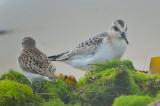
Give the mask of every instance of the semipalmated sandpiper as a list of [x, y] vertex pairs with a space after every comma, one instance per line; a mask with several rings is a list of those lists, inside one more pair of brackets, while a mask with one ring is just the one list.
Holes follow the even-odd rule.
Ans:
[[33, 92], [34, 93], [37, 104], [38, 104], [37, 99], [35, 94], [35, 90], [34, 83], [41, 81], [42, 82], [48, 80], [46, 81], [51, 81], [56, 82], [57, 76], [55, 75], [55, 71], [56, 69], [49, 60], [47, 56], [36, 48], [36, 43], [34, 39], [30, 37], [25, 37], [22, 42], [22, 51], [20, 55], [18, 57], [18, 66], [23, 75], [27, 77], [26, 78], [30, 81], [32, 86]]
[[70, 65], [74, 67], [82, 70], [86, 70], [91, 69], [91, 65], [90, 64], [102, 63], [113, 60], [114, 59], [120, 59], [126, 49], [126, 45], [128, 44], [128, 41], [126, 37], [127, 26], [125, 22], [123, 20], [119, 19], [115, 21], [114, 21], [108, 31], [109, 32], [104, 32], [98, 35], [94, 36], [83, 42], [79, 44], [76, 48], [66, 52], [57, 55], [49, 56], [49, 59], [52, 61], [60, 61]]

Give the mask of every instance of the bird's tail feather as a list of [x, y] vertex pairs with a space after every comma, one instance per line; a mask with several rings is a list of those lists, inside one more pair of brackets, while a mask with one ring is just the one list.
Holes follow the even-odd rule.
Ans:
[[62, 53], [57, 55], [50, 56], [48, 57], [50, 61], [61, 61], [69, 59], [67, 58], [60, 58], [64, 56], [63, 55], [67, 54], [69, 52], [64, 52], [66, 53]]

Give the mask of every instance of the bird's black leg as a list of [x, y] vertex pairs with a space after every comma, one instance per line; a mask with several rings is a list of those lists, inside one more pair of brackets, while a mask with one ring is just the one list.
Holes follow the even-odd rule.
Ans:
[[39, 87], [37, 91], [37, 94], [43, 87], [43, 81], [40, 86], [39, 84]]
[[32, 88], [35, 98], [35, 99], [37, 106], [39, 106], [37, 99], [35, 92], [35, 87], [32, 83]]

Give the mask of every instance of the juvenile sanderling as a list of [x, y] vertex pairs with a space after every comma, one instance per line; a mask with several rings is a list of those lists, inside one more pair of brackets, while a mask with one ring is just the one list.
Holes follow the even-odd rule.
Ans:
[[87, 70], [91, 69], [91, 65], [89, 64], [103, 63], [109, 61], [110, 61], [113, 59], [120, 59], [122, 56], [126, 48], [126, 46], [128, 43], [128, 41], [126, 37], [127, 26], [125, 22], [123, 20], [119, 19], [115, 21], [114, 21], [109, 29], [109, 31], [108, 32], [104, 32], [98, 35], [94, 36], [83, 42], [79, 44], [76, 48], [66, 52], [57, 55], [49, 56], [49, 59], [52, 61], [61, 61], [74, 67], [83, 70]]
[[18, 66], [23, 75], [29, 80], [32, 86], [33, 92], [35, 96], [35, 99], [38, 105], [37, 99], [35, 94], [35, 90], [34, 83], [41, 81], [43, 85], [43, 81], [51, 81], [56, 82], [56, 80], [57, 76], [54, 74], [56, 69], [55, 68], [49, 60], [47, 56], [36, 48], [36, 43], [34, 39], [30, 37], [25, 37], [22, 42], [22, 47], [23, 49], [21, 53], [18, 57]]

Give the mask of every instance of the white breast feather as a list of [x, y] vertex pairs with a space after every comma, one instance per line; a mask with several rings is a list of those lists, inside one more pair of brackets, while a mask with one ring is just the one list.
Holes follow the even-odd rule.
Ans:
[[106, 39], [108, 38], [104, 38], [103, 41], [98, 48], [96, 53], [93, 55], [87, 55], [79, 56], [75, 56], [74, 59], [67, 61], [63, 61], [66, 63], [72, 65], [72, 66], [80, 69], [85, 71], [86, 70], [90, 69], [91, 67], [92, 66], [88, 64], [104, 63], [108, 61], [110, 61], [115, 58], [118, 59], [120, 59], [124, 52], [126, 48], [126, 44], [124, 40], [120, 40], [116, 41], [116, 40], [112, 42], [112, 45], [110, 45], [105, 41], [107, 41]]

